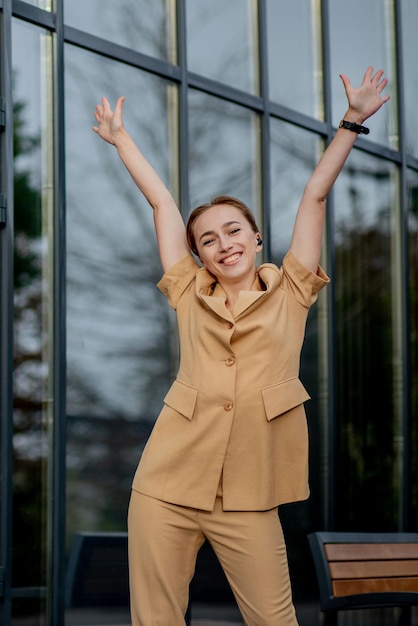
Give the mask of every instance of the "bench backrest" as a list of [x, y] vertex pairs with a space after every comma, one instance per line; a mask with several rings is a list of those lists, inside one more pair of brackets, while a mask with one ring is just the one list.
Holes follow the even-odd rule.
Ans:
[[120, 606], [129, 607], [128, 568], [128, 541], [126, 532], [103, 532], [99, 533], [81, 532], [75, 534], [72, 545], [67, 570], [66, 593], [66, 602], [68, 607], [107, 606]]
[[412, 533], [346, 533], [319, 532], [310, 534], [308, 538], [314, 561], [320, 592], [321, 610], [365, 608], [376, 606], [391, 606], [418, 605], [418, 534]]

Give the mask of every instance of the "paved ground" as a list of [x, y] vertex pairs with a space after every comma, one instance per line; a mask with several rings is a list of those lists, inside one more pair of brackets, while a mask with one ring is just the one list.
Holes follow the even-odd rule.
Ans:
[[[66, 626], [130, 626], [129, 614], [125, 611], [110, 610], [106, 611], [94, 609], [72, 609], [66, 612], [66, 618], [65, 622]], [[222, 606], [217, 607], [205, 606], [196, 606], [192, 615], [191, 626], [244, 626], [236, 607]], [[22, 620], [13, 622], [13, 626], [39, 626], [39, 622]]]
[[196, 620], [192, 620], [191, 625], [192, 626], [243, 626], [243, 622], [226, 622], [214, 621]]

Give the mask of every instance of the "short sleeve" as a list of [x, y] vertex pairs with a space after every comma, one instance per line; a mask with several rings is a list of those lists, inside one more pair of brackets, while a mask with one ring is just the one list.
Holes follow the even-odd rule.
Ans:
[[179, 300], [184, 291], [188, 288], [193, 281], [197, 272], [200, 268], [191, 254], [189, 254], [169, 269], [157, 284], [157, 286], [160, 290], [167, 298], [170, 306], [174, 309], [176, 309]]
[[304, 306], [309, 307], [315, 302], [319, 291], [331, 281], [322, 268], [318, 266], [317, 273], [314, 273], [298, 261], [290, 250], [286, 255], [283, 261], [283, 274], [282, 287], [288, 291]]

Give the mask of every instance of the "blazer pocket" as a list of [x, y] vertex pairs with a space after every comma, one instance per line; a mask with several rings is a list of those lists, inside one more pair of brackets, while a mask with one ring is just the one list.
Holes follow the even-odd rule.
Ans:
[[288, 411], [304, 403], [310, 397], [299, 378], [295, 377], [261, 389], [267, 420], [270, 421]]
[[177, 380], [175, 380], [164, 399], [164, 403], [185, 417], [190, 420], [192, 419], [196, 403], [198, 392], [197, 388], [185, 384]]

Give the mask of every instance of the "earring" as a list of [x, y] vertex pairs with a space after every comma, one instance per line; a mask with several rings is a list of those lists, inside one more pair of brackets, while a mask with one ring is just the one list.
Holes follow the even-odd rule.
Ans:
[[260, 246], [263, 244], [263, 241], [261, 237], [257, 237], [257, 245], [261, 245]]

